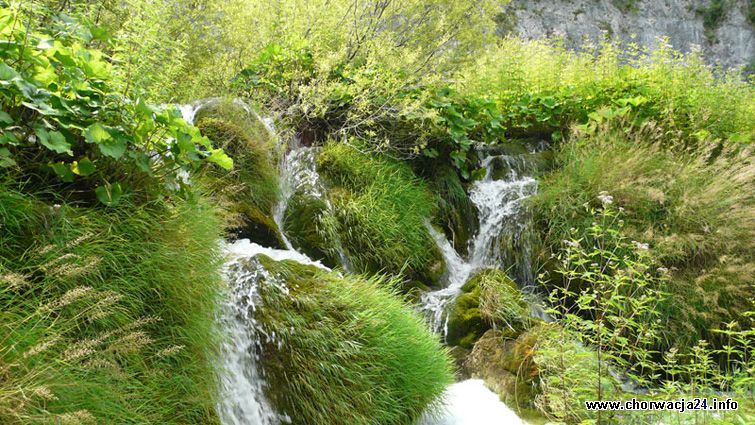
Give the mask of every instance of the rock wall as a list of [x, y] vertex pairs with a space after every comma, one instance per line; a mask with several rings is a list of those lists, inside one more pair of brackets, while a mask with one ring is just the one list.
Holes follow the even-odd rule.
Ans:
[[685, 52], [700, 48], [707, 62], [713, 64], [719, 63], [727, 68], [744, 65], [751, 73], [755, 64], [755, 0], [512, 0], [497, 17], [499, 33], [503, 35], [511, 33], [530, 39], [535, 39], [547, 36], [562, 36], [569, 47], [578, 48], [586, 43], [595, 43], [607, 37], [615, 37], [627, 42], [634, 41], [640, 45], [652, 48], [657, 46], [661, 37], [667, 36], [672, 47]]

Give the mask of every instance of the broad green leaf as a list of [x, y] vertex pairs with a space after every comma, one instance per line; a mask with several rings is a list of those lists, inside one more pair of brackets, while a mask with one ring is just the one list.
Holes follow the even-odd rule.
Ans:
[[94, 123], [85, 130], [83, 134], [85, 138], [88, 143], [94, 143], [98, 144], [112, 138], [111, 134], [108, 131], [102, 124], [98, 123]]
[[0, 111], [0, 123], [3, 124], [12, 124], [13, 122], [13, 120], [11, 116], [7, 113], [3, 111]]
[[11, 152], [6, 148], [0, 148], [0, 168], [5, 168], [10, 167], [15, 165], [16, 163], [11, 157]]
[[0, 82], [4, 85], [8, 85], [13, 80], [17, 77], [19, 77], [19, 75], [15, 70], [4, 63], [0, 63]]
[[122, 189], [119, 183], [112, 184], [107, 183], [104, 185], [100, 186], [95, 189], [95, 194], [98, 200], [102, 203], [107, 206], [113, 206], [117, 204], [122, 194]]
[[70, 143], [67, 142], [64, 135], [57, 131], [49, 132], [43, 128], [39, 127], [35, 129], [35, 133], [37, 136], [40, 143], [47, 148], [57, 153], [65, 153], [72, 154]]
[[207, 160], [218, 165], [224, 169], [229, 170], [233, 168], [233, 160], [221, 149], [217, 149], [212, 151], [211, 155], [207, 159]]
[[71, 167], [72, 172], [78, 175], [83, 176], [88, 176], [95, 172], [96, 169], [94, 164], [89, 158], [85, 157], [78, 161], [74, 161]]
[[73, 182], [74, 178], [75, 177], [70, 168], [69, 165], [61, 162], [57, 163], [49, 164], [52, 169], [58, 177], [65, 182]]
[[98, 146], [102, 154], [113, 158], [118, 159], [125, 153], [127, 146], [126, 142], [122, 139], [117, 139], [111, 138], [105, 140], [98, 144]]

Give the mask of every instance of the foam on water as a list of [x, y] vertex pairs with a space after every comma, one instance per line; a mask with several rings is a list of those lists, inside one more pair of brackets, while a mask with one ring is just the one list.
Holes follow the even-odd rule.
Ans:
[[524, 421], [510, 408], [500, 401], [499, 397], [485, 386], [482, 380], [476, 379], [470, 379], [453, 384], [448, 387], [444, 395], [444, 406], [439, 411], [427, 413], [420, 421], [418, 425], [527, 425]]

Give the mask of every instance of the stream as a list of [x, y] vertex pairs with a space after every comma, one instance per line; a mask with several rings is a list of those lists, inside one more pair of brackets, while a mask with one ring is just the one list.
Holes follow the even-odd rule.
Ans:
[[[240, 261], [262, 254], [277, 261], [290, 260], [327, 269], [324, 265], [297, 251], [283, 233], [286, 249], [271, 249], [243, 239], [223, 245], [228, 256], [224, 271], [228, 285], [227, 299], [218, 313], [218, 321], [225, 336], [221, 349], [220, 385], [222, 395], [217, 407], [223, 425], [274, 425], [290, 423], [291, 419], [274, 411], [264, 392], [266, 384], [261, 368], [260, 350], [263, 344], [276, 343], [276, 335], [263, 334], [256, 325], [255, 312], [259, 301], [258, 286], [261, 281], [274, 282], [276, 289], [287, 293], [285, 282], [276, 282], [257, 261], [254, 268], [242, 267]], [[522, 201], [536, 192], [537, 181], [526, 173], [527, 164], [524, 158], [512, 155], [489, 155], [480, 161], [488, 169], [486, 177], [472, 185], [469, 196], [479, 212], [479, 230], [471, 242], [468, 258], [461, 258], [444, 235], [428, 223], [427, 227], [437, 244], [448, 266], [443, 289], [423, 294], [420, 310], [427, 314], [433, 330], [445, 336], [445, 311], [468, 278], [477, 271], [489, 267], [507, 268], [511, 252], [501, 248], [501, 236], [518, 242], [526, 225], [526, 212]], [[470, 379], [450, 385], [443, 396], [442, 408], [426, 412], [419, 425], [514, 425], [526, 423], [479, 380]], [[315, 165], [316, 148], [301, 146], [293, 139], [282, 156], [280, 167], [281, 197], [273, 212], [275, 221], [282, 230], [288, 201], [297, 190], [305, 191], [307, 195], [327, 199]], [[216, 100], [208, 99], [179, 107], [186, 120], [192, 122], [198, 110]], [[271, 120], [263, 120], [244, 105], [244, 109], [262, 122], [278, 141]], [[340, 249], [341, 265], [346, 273], [350, 270], [347, 255]], [[278, 142], [281, 151], [286, 148]]]

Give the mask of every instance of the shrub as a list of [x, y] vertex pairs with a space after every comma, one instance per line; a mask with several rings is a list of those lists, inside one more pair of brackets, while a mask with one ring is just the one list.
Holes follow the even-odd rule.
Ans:
[[318, 170], [330, 187], [329, 195], [336, 215], [338, 234], [350, 260], [358, 272], [373, 272], [383, 271], [431, 284], [435, 283], [442, 274], [444, 267], [441, 255], [424, 224], [432, 217], [436, 208], [426, 184], [415, 176], [407, 164], [381, 157], [369, 156], [348, 145], [332, 143], [326, 146], [319, 155], [317, 161]]
[[387, 288], [399, 283], [376, 277], [367, 279], [352, 275], [341, 276], [289, 261], [277, 262], [263, 257], [257, 259], [273, 277], [285, 283], [286, 291], [281, 291], [278, 286], [263, 282], [260, 287], [261, 303], [256, 315], [260, 328], [268, 335], [276, 335], [277, 340], [263, 343], [264, 371], [269, 378], [267, 395], [280, 412], [287, 414], [295, 424], [413, 424], [429, 406], [436, 402], [452, 378], [450, 358], [435, 337], [428, 331], [423, 319]]
[[136, 205], [124, 201], [117, 208], [97, 209], [78, 207], [62, 200], [54, 206], [31, 194], [18, 191], [13, 183], [3, 181], [0, 185], [0, 222], [4, 223], [0, 247], [0, 362], [0, 422], [14, 424], [41, 423], [214, 423], [215, 375], [211, 362], [215, 339], [213, 318], [220, 279], [218, 271], [221, 261], [218, 245], [220, 226], [213, 209], [201, 195], [191, 200], [178, 197]]
[[[122, 93], [114, 82], [112, 66], [100, 50], [84, 47], [93, 39], [89, 28], [68, 17], [46, 16], [50, 21], [41, 32], [32, 31], [35, 17], [19, 6], [15, 9], [0, 6], [0, 36], [8, 40], [0, 49], [0, 102], [2, 109], [0, 116], [0, 171], [23, 176], [32, 190], [47, 189], [52, 186], [87, 203], [97, 201], [110, 206], [117, 203], [124, 193], [131, 193], [143, 200], [164, 190], [165, 185], [181, 190], [186, 184], [181, 173], [198, 168], [201, 158], [229, 169], [233, 162], [219, 149], [213, 148], [207, 138], [201, 137], [197, 129], [187, 124], [174, 108], [159, 108], [138, 100], [133, 100]], [[30, 4], [30, 10], [36, 10], [37, 4]]]
[[[667, 290], [672, 294], [663, 308], [663, 320], [668, 320], [670, 344], [689, 345], [703, 338], [718, 346], [721, 338], [713, 332], [721, 323], [742, 319], [741, 313], [748, 310], [747, 300], [752, 297], [753, 237], [755, 230], [750, 212], [753, 207], [753, 165], [749, 148], [736, 147], [684, 149], [685, 141], [679, 141], [676, 148], [665, 148], [660, 144], [666, 144], [650, 125], [630, 132], [605, 126], [594, 135], [583, 135], [561, 147], [557, 153], [560, 169], [543, 179], [540, 193], [533, 199], [545, 240], [554, 253], [562, 240], [570, 238], [570, 228], [582, 233], [591, 227], [594, 219], [582, 205], [596, 205], [596, 194], [605, 191], [611, 194], [614, 203], [623, 210], [624, 231], [629, 238], [649, 244], [650, 255], [671, 272]], [[548, 264], [547, 253], [540, 260]]]

